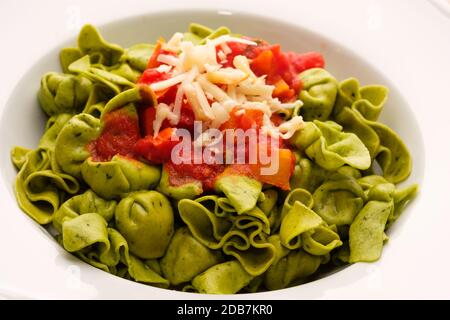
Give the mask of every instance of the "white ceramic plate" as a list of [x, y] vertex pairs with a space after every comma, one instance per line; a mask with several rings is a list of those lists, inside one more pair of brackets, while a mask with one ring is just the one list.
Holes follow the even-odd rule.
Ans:
[[[276, 8], [260, 0], [258, 7], [234, 3], [226, 10], [185, 10], [157, 12], [154, 8], [144, 7], [145, 14], [120, 19], [117, 13], [94, 15], [88, 21], [97, 25], [106, 39], [127, 46], [140, 42], [153, 42], [161, 35], [167, 37], [176, 31], [184, 30], [190, 22], [195, 21], [212, 26], [227, 25], [237, 32], [261, 37], [271, 42], [281, 43], [283, 48], [296, 51], [318, 50], [324, 54], [328, 70], [340, 79], [355, 75], [363, 84], [376, 83], [387, 85], [390, 89], [390, 98], [380, 119], [397, 131], [409, 147], [414, 159], [413, 173], [406, 183], [417, 182], [421, 185], [421, 192], [390, 231], [391, 240], [385, 247], [381, 260], [373, 264], [356, 264], [325, 278], [300, 286], [283, 290], [239, 297], [244, 298], [302, 299], [307, 298], [350, 298], [450, 297], [446, 286], [450, 284], [446, 270], [450, 261], [445, 254], [450, 216], [445, 214], [449, 207], [444, 200], [449, 170], [445, 161], [450, 159], [449, 144], [446, 140], [446, 123], [450, 114], [445, 94], [450, 87], [448, 82], [450, 48], [448, 43], [450, 25], [442, 10], [424, 2], [394, 23], [390, 22], [392, 11], [404, 9], [400, 3], [391, 8], [368, 1], [363, 5], [349, 0], [352, 10], [350, 15], [346, 8], [336, 7], [332, 15], [307, 2], [294, 5], [289, 2], [277, 2]], [[40, 78], [45, 72], [59, 69], [57, 56], [60, 48], [75, 43], [75, 30], [60, 33], [60, 39], [70, 34], [63, 42], [45, 40], [45, 35], [38, 32], [31, 35], [48, 44], [42, 51], [42, 56], [25, 59], [24, 76], [16, 83], [8, 83], [10, 91], [0, 93], [2, 98], [0, 128], [1, 208], [0, 243], [4, 261], [0, 267], [0, 297], [60, 298], [174, 298], [187, 299], [206, 298], [202, 296], [159, 289], [135, 283], [112, 276], [83, 263], [64, 251], [45, 231], [19, 210], [14, 199], [12, 186], [16, 173], [9, 159], [9, 151], [14, 144], [34, 148], [43, 129], [44, 118], [37, 104], [36, 95]], [[442, 33], [421, 34], [434, 29], [423, 26], [403, 30], [401, 22], [415, 17], [420, 9], [424, 12], [418, 17], [428, 23], [439, 24], [444, 36], [441, 43]], [[306, 18], [305, 23], [293, 18], [293, 9], [304, 13], [305, 8], [316, 15], [319, 22]], [[20, 59], [11, 61], [7, 68], [15, 75]], [[72, 13], [87, 7], [82, 0], [80, 6], [71, 7]], [[276, 14], [284, 4], [289, 4], [292, 9]], [[272, 17], [267, 16], [267, 9], [274, 9]], [[333, 2], [325, 2], [329, 9], [333, 9]], [[325, 20], [337, 14], [341, 19]], [[20, 48], [21, 42], [16, 40], [16, 48]], [[109, 21], [105, 24], [98, 25], [98, 21]], [[414, 38], [409, 34], [417, 32]], [[428, 45], [428, 51], [421, 48]]]

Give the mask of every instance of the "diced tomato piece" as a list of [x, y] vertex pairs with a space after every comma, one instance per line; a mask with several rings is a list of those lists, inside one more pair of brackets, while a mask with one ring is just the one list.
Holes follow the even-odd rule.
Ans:
[[278, 126], [284, 122], [284, 119], [279, 114], [275, 113], [274, 112], [271, 116], [270, 120], [271, 120], [274, 125], [278, 127]]
[[[222, 62], [220, 57], [218, 55], [217, 57], [217, 61], [221, 62], [224, 67], [233, 67], [233, 61], [235, 56], [241, 55], [244, 53], [248, 45], [240, 43], [234, 42], [226, 42], [227, 46], [231, 49], [231, 52], [226, 55], [226, 57], [225, 62]], [[216, 46], [216, 50], [217, 54], [221, 49], [219, 45], [217, 48]]]
[[258, 129], [262, 127], [263, 123], [263, 118], [264, 114], [261, 110], [251, 109], [247, 109], [240, 119], [240, 123], [239, 128], [246, 130], [253, 128]]
[[239, 128], [240, 124], [240, 116], [236, 115], [236, 113], [237, 109], [235, 107], [229, 114], [230, 118], [220, 126], [220, 130], [232, 129], [236, 129]]
[[266, 51], [270, 49], [271, 45], [265, 41], [264, 40], [247, 38], [249, 40], [256, 42], [257, 44], [256, 46], [252, 45], [247, 46], [245, 52], [244, 50], [243, 56], [244, 54], [247, 58], [252, 59], [256, 58], [261, 52]]
[[300, 73], [308, 69], [315, 68], [324, 68], [325, 63], [323, 57], [320, 53], [316, 52], [310, 52], [299, 54], [292, 52], [287, 52], [286, 55], [290, 64], [293, 68], [296, 73]]
[[[253, 109], [242, 109], [234, 108], [230, 113], [230, 119], [225, 122], [220, 128], [221, 130], [232, 129], [240, 129], [247, 130], [253, 127], [257, 129], [261, 128], [263, 124], [263, 118], [264, 114], [261, 110]], [[240, 110], [244, 111], [242, 114]]]
[[[290, 149], [277, 149], [277, 156], [275, 160], [276, 164], [272, 162], [268, 164], [250, 164], [249, 166], [252, 171], [254, 176], [257, 176], [258, 181], [276, 186], [284, 190], [290, 190], [290, 179], [293, 172], [294, 167], [295, 163], [295, 157]], [[270, 174], [263, 174], [263, 170], [264, 168], [268, 169], [274, 166], [279, 168], [274, 173]], [[273, 155], [274, 149], [271, 150]]]
[[155, 164], [160, 164], [169, 161], [171, 156], [171, 152], [173, 148], [179, 141], [178, 137], [175, 134], [175, 128], [166, 128], [160, 132], [157, 136], [149, 135], [144, 138], [140, 139], [135, 145], [134, 150], [136, 154], [141, 156], [145, 159]]
[[151, 106], [147, 106], [149, 107], [143, 107], [139, 110], [141, 110], [140, 115], [140, 123], [142, 130], [142, 135], [144, 136], [149, 135], [153, 135], [153, 122], [155, 119], [156, 115], [156, 111], [155, 107]]
[[294, 93], [293, 91], [286, 82], [283, 78], [280, 77], [274, 84], [275, 86], [275, 88], [273, 92], [273, 96], [276, 97], [286, 97], [290, 98], [292, 97]]
[[155, 68], [161, 65], [162, 63], [158, 61], [158, 57], [160, 54], [177, 56], [177, 54], [173, 52], [162, 49], [162, 46], [164, 42], [164, 38], [160, 38], [157, 42], [157, 43], [151, 56], [147, 64], [147, 69]]
[[302, 90], [303, 84], [299, 77], [297, 76], [292, 79], [292, 82], [290, 86], [293, 89], [296, 94], [300, 92]]
[[257, 76], [267, 75], [266, 81], [269, 84], [275, 85], [274, 96], [285, 102], [294, 100], [296, 96], [301, 89], [302, 85], [300, 80], [298, 74], [303, 71], [311, 68], [324, 66], [324, 60], [321, 54], [315, 52], [311, 52], [303, 54], [298, 54], [291, 52], [286, 53], [282, 52], [279, 45], [264, 46], [262, 45], [254, 49], [252, 53], [259, 52], [259, 54], [252, 60], [251, 65], [252, 70]]
[[251, 65], [252, 70], [257, 76], [268, 75], [272, 72], [273, 62], [274, 56], [271, 50], [266, 50], [261, 53], [255, 58], [252, 60]]
[[192, 109], [189, 104], [183, 104], [181, 110], [179, 123], [177, 125], [178, 128], [183, 128], [188, 130], [192, 133], [194, 128], [195, 116], [195, 115]]
[[[271, 163], [264, 165], [260, 163], [252, 164], [235, 164], [227, 166], [227, 167], [221, 175], [228, 175], [232, 174], [243, 175], [259, 180], [261, 182], [276, 186], [284, 190], [290, 190], [290, 179], [294, 169], [295, 161], [295, 157], [291, 150], [282, 148], [283, 149], [278, 149], [278, 155], [275, 161], [278, 168], [273, 174], [263, 174], [262, 169], [265, 168], [269, 169], [273, 163]], [[269, 151], [268, 149], [268, 156], [274, 151]], [[272, 148], [267, 146], [265, 147]]]
[[[139, 84], [148, 85], [171, 78], [169, 77], [171, 76], [166, 73], [162, 73], [155, 69], [148, 69], [144, 71], [137, 83]], [[163, 99], [168, 100], [168, 98], [163, 98], [168, 96], [171, 98], [175, 96], [176, 92], [176, 87], [175, 89], [175, 93], [173, 93], [173, 91], [174, 87], [170, 87], [168, 88], [154, 92], [158, 102], [164, 102]]]
[[162, 39], [159, 39], [149, 60], [147, 66], [148, 69], [157, 67], [159, 65], [157, 59], [157, 58], [160, 53], [163, 42]]
[[[266, 81], [269, 84], [275, 85], [275, 89], [272, 96], [279, 98], [283, 101], [289, 101], [294, 99], [296, 95], [296, 90], [291, 87], [294, 78], [298, 78], [294, 75], [293, 75], [290, 68], [289, 62], [285, 54], [281, 50], [280, 45], [271, 45], [273, 46], [268, 46], [266, 50], [259, 53], [259, 55], [252, 60], [251, 65], [252, 71], [259, 76], [267, 75]], [[299, 88], [298, 84], [295, 88]]]
[[[142, 136], [153, 135], [154, 132], [153, 127], [153, 123], [155, 119], [156, 115], [156, 109], [152, 105], [148, 107], [142, 107], [140, 114], [140, 125], [142, 129]], [[192, 110], [189, 105], [183, 103], [180, 114], [180, 119], [176, 127], [186, 129], [193, 133], [194, 126], [195, 116]], [[167, 119], [163, 121], [161, 126], [161, 130], [172, 126]]]
[[147, 85], [169, 79], [170, 75], [169, 74], [158, 71], [157, 69], [152, 68], [150, 69], [146, 69], [142, 74], [138, 80], [137, 84], [143, 84]]

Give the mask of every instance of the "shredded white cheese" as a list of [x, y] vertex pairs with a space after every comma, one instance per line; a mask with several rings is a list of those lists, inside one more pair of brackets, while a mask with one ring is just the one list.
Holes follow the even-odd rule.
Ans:
[[240, 70], [234, 68], [228, 67], [226, 68], [221, 68], [215, 71], [208, 72], [207, 75], [208, 80], [212, 82], [213, 83], [218, 84], [235, 85], [246, 79], [248, 75]]
[[155, 107], [156, 109], [156, 114], [153, 123], [154, 136], [158, 135], [159, 132], [163, 122], [166, 118], [170, 117], [171, 113], [171, 109], [170, 108], [167, 104], [161, 103]]
[[234, 100], [228, 100], [226, 101], [222, 104], [223, 106], [227, 111], [229, 113], [239, 104]]
[[295, 116], [289, 120], [283, 123], [278, 127], [274, 126], [267, 115], [264, 115], [263, 120], [263, 126], [262, 128], [263, 132], [270, 134], [273, 137], [280, 137], [283, 139], [288, 139], [292, 137], [296, 131], [303, 129], [304, 125], [303, 117], [299, 116]]
[[166, 80], [165, 80], [151, 84], [150, 87], [153, 91], [160, 91], [171, 87], [181, 82], [186, 78], [187, 75], [188, 74], [184, 73], [173, 77]]
[[164, 64], [162, 64], [156, 68], [157, 71], [161, 73], [167, 73], [171, 71], [172, 67], [168, 65]]
[[221, 49], [224, 54], [227, 55], [231, 53], [232, 51], [230, 47], [225, 43], [221, 43], [220, 46]]
[[219, 102], [224, 102], [231, 99], [222, 89], [208, 80], [205, 75], [199, 75], [196, 80], [201, 86], [204, 91], [212, 96], [213, 98]]
[[304, 126], [303, 118], [300, 116], [294, 116], [289, 120], [281, 124], [278, 128], [280, 135], [283, 139], [288, 139], [292, 137], [296, 131], [302, 129]]
[[233, 65], [239, 70], [240, 70], [249, 76], [252, 80], [256, 78], [256, 76], [251, 69], [249, 63], [248, 59], [245, 56], [239, 55], [233, 59]]
[[179, 63], [179, 58], [172, 55], [159, 54], [157, 58], [157, 61], [171, 66], [177, 66]]
[[264, 114], [270, 117], [270, 116], [272, 113], [270, 109], [270, 108], [266, 102], [267, 101], [259, 102], [252, 102], [248, 101], [246, 102], [241, 104], [241, 107], [245, 109], [253, 109], [262, 111]]
[[193, 82], [192, 84], [195, 90], [196, 95], [200, 106], [201, 106], [202, 110], [208, 119], [213, 120], [214, 116], [211, 110], [211, 107], [204, 92], [198, 82]]
[[165, 50], [177, 53], [180, 49], [180, 45], [182, 40], [183, 40], [184, 36], [182, 33], [176, 32], [168, 42], [163, 44], [162, 48]]
[[217, 102], [214, 102], [211, 106], [211, 110], [214, 116], [214, 117], [210, 125], [210, 127], [214, 128], [218, 128], [230, 118], [229, 112], [227, 110], [224, 106]]
[[205, 95], [200, 86], [197, 82], [183, 84], [183, 88], [187, 99], [192, 108], [197, 119], [202, 121], [213, 120], [214, 116], [212, 113], [211, 109]]
[[227, 88], [227, 94], [230, 98], [231, 99], [235, 101], [237, 100], [236, 91], [236, 86], [232, 85], [228, 85]]
[[275, 87], [271, 85], [250, 84], [242, 83], [237, 86], [237, 91], [247, 96], [259, 96], [265, 98], [266, 100], [270, 100], [272, 96], [273, 91]]
[[174, 103], [173, 111], [174, 117], [172, 122], [171, 120], [171, 124], [174, 125], [178, 124], [180, 119], [181, 113], [181, 109], [184, 96], [184, 92], [183, 87], [182, 85], [179, 85], [177, 91]]
[[186, 71], [190, 70], [193, 66], [197, 66], [200, 72], [205, 72], [205, 64], [213, 65], [217, 65], [216, 54], [215, 46], [211, 43], [207, 43], [203, 45], [194, 46], [192, 42], [185, 41], [181, 43], [181, 47], [182, 53], [180, 56], [182, 70]]
[[218, 58], [222, 61], [220, 62], [225, 61], [226, 61], [227, 57], [225, 53], [221, 50], [219, 50], [217, 54]]
[[278, 127], [274, 126], [270, 119], [273, 113], [286, 111], [302, 105], [300, 100], [290, 103], [282, 103], [279, 99], [272, 96], [275, 86], [266, 84], [266, 75], [257, 77], [251, 69], [249, 59], [241, 54], [233, 58], [233, 67], [224, 67], [218, 63], [217, 58], [222, 62], [227, 61], [227, 55], [233, 52], [227, 43], [234, 42], [250, 45], [258, 45], [253, 41], [228, 35], [224, 35], [212, 40], [207, 40], [205, 44], [195, 46], [192, 42], [183, 41], [184, 35], [177, 32], [162, 48], [179, 55], [161, 54], [156, 59], [162, 64], [156, 69], [161, 72], [170, 74], [171, 78], [149, 85], [154, 92], [164, 90], [173, 86], [177, 86], [177, 90], [174, 103], [170, 105], [161, 103], [156, 106], [156, 116], [153, 124], [156, 135], [166, 119], [174, 126], [180, 122], [182, 105], [184, 100], [192, 107], [196, 120], [205, 121], [205, 128], [218, 128], [230, 118], [230, 114], [234, 108], [238, 108], [237, 115], [245, 113], [247, 109], [261, 110], [264, 114], [262, 130], [276, 137], [288, 139], [304, 125], [302, 117], [296, 115]]

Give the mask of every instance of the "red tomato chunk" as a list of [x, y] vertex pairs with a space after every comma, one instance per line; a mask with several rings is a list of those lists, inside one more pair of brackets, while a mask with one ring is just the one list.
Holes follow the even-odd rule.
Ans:
[[90, 143], [88, 147], [90, 151], [94, 161], [109, 161], [114, 155], [119, 154], [125, 156], [134, 157], [134, 146], [140, 137], [140, 133], [137, 115], [130, 115], [127, 111], [119, 110], [110, 113], [105, 116], [103, 130], [101, 134], [97, 139]]

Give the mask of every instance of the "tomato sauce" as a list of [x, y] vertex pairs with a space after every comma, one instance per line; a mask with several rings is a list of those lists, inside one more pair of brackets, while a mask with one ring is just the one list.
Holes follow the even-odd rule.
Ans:
[[226, 166], [222, 164], [194, 164], [190, 163], [184, 164], [175, 164], [172, 162], [168, 162], [164, 167], [168, 170], [169, 176], [169, 180], [170, 184], [174, 186], [179, 186], [191, 182], [196, 181], [200, 181], [202, 184], [203, 191], [210, 191], [214, 189], [214, 184], [217, 177], [219, 175], [225, 170]]
[[[277, 145], [273, 145], [269, 142], [264, 145], [257, 141], [258, 148], [267, 148], [266, 154], [270, 155], [276, 148], [278, 156], [279, 171], [272, 175], [261, 175], [261, 169], [266, 166], [260, 163], [227, 165], [219, 164], [195, 164], [191, 163], [175, 164], [171, 161], [171, 151], [179, 142], [175, 134], [176, 128], [184, 128], [193, 133], [195, 115], [187, 100], [183, 99], [179, 122], [174, 129], [168, 120], [163, 121], [159, 134], [155, 136], [153, 125], [157, 112], [153, 105], [138, 107], [138, 116], [121, 109], [107, 114], [104, 119], [104, 127], [100, 136], [87, 146], [95, 161], [108, 161], [117, 154], [147, 161], [152, 164], [162, 164], [169, 173], [169, 182], [176, 187], [194, 181], [201, 181], [204, 192], [212, 190], [217, 177], [224, 174], [240, 174], [255, 178], [264, 183], [271, 184], [285, 190], [289, 190], [289, 181], [294, 168], [295, 158], [286, 141], [280, 138]], [[324, 59], [320, 53], [314, 52], [299, 54], [292, 52], [283, 52], [278, 44], [272, 45], [264, 41], [247, 38], [258, 43], [254, 46], [235, 42], [227, 42], [230, 52], [225, 57], [221, 54], [217, 59], [224, 67], [233, 67], [233, 59], [238, 55], [243, 55], [250, 59], [250, 67], [257, 76], [266, 75], [266, 83], [274, 85], [273, 95], [283, 102], [295, 101], [302, 87], [298, 74], [305, 70], [316, 67], [324, 68]], [[263, 124], [263, 113], [259, 110], [248, 110], [238, 112], [236, 108], [230, 114], [229, 120], [223, 124], [220, 129], [246, 129], [254, 128], [258, 133]], [[170, 79], [170, 72], [163, 72], [158, 68], [161, 64], [157, 59], [159, 54], [172, 55], [176, 54], [162, 49], [162, 41], [158, 41], [157, 45], [148, 62], [147, 68], [136, 83], [146, 85]], [[177, 92], [178, 85], [155, 92], [158, 103], [173, 104]], [[240, 146], [234, 141], [234, 159], [237, 160], [237, 155], [244, 147], [245, 161], [249, 161], [249, 140]], [[271, 120], [277, 127], [284, 121], [278, 114], [272, 114]], [[217, 53], [222, 48], [217, 47]]]
[[238, 55], [243, 55], [252, 60], [250, 66], [253, 72], [258, 76], [267, 75], [267, 84], [275, 85], [274, 96], [285, 102], [295, 100], [302, 87], [298, 74], [305, 70], [316, 67], [320, 68], [324, 68], [324, 60], [321, 54], [316, 52], [311, 52], [300, 54], [292, 52], [282, 52], [279, 44], [269, 45], [266, 41], [250, 39], [256, 42], [257, 46], [232, 42], [226, 43], [231, 50], [222, 63], [225, 67], [233, 66], [233, 59]]
[[175, 128], [166, 128], [157, 135], [156, 136], [148, 135], [136, 142], [133, 150], [135, 154], [142, 157], [151, 163], [156, 164], [161, 164], [169, 161], [171, 157], [171, 154], [173, 147], [179, 143], [177, 136], [175, 134]]
[[111, 160], [113, 156], [117, 154], [130, 157], [134, 157], [134, 146], [140, 137], [140, 133], [137, 115], [133, 114], [130, 115], [127, 110], [120, 109], [105, 115], [104, 122], [104, 127], [100, 136], [89, 144], [88, 147], [94, 161], [107, 161]]

